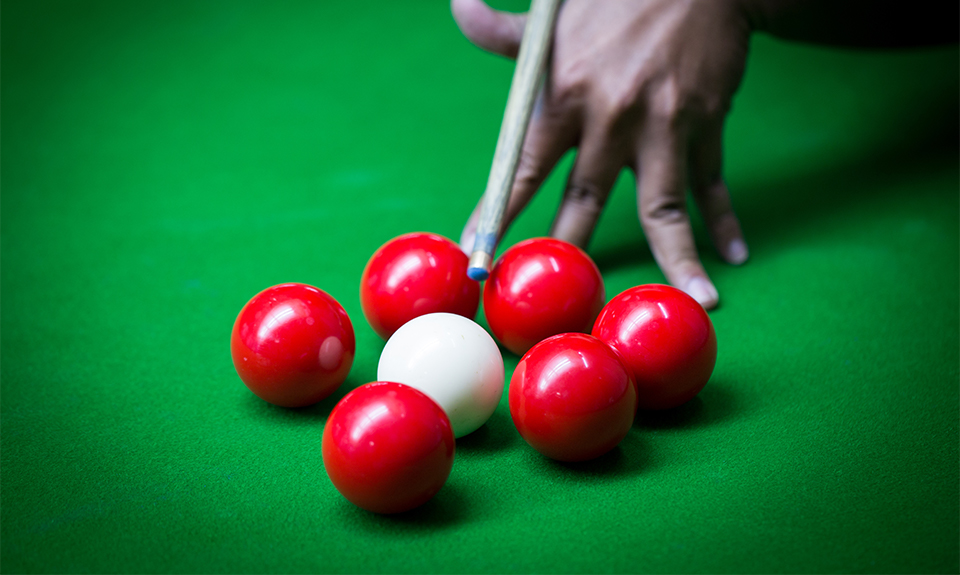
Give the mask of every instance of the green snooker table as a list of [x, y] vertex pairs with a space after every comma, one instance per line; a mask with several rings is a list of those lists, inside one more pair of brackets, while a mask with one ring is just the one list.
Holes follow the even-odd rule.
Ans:
[[[710, 314], [720, 343], [716, 369], [704, 392], [680, 409], [639, 414], [630, 433], [614, 451], [590, 463], [556, 464], [527, 447], [512, 425], [505, 396], [488, 424], [459, 442], [447, 485], [426, 506], [399, 516], [377, 516], [354, 507], [334, 491], [319, 455], [323, 425], [335, 403], [350, 390], [374, 379], [383, 342], [363, 319], [358, 296], [360, 272], [375, 249], [393, 236], [422, 229], [456, 239], [486, 182], [513, 64], [472, 47], [453, 23], [447, 2], [90, 2], [5, 1], [2, 16], [2, 375], [2, 539], [0, 567], [4, 573], [511, 572], [956, 573], [960, 570], [960, 233], [957, 46], [890, 52], [844, 51], [786, 43], [758, 35], [725, 132], [727, 180], [751, 250], [749, 263], [731, 268], [714, 254], [700, 219], [693, 222], [704, 264], [720, 290], [722, 305]], [[334, 395], [312, 407], [286, 410], [260, 401], [238, 380], [229, 353], [230, 329], [243, 303], [268, 286], [292, 280], [316, 285], [337, 298], [351, 316], [357, 339], [356, 359], [347, 380]], [[633, 174], [622, 174], [588, 250], [603, 273], [608, 298], [636, 284], [664, 282], [637, 224]], [[500, 247], [546, 233], [573, 157], [567, 155]], [[520, 358], [503, 352], [508, 379]], [[523, 11], [523, 2], [498, 2], [496, 6]]]

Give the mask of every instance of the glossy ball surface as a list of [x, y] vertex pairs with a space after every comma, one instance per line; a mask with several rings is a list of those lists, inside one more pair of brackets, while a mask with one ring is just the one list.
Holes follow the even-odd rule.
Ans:
[[504, 382], [504, 364], [498, 347], [489, 334], [475, 322], [458, 315], [446, 313], [433, 313], [415, 318], [397, 330], [384, 347], [379, 362], [377, 379], [384, 381], [394, 381], [411, 386], [425, 393], [440, 405], [448, 415], [456, 437], [461, 437], [474, 431], [484, 424], [494, 412], [503, 394]]
[[347, 377], [355, 356], [355, 338], [351, 322], [343, 307], [330, 295], [315, 287], [296, 282], [271, 287], [254, 296], [241, 310], [235, 322], [231, 337], [231, 354], [236, 371], [246, 386], [265, 401], [284, 407], [299, 407], [313, 404], [329, 396]]
[[686, 403], [702, 390], [713, 372], [717, 355], [717, 343], [715, 331], [709, 316], [699, 303], [681, 290], [665, 285], [642, 285], [627, 290], [613, 298], [600, 313], [591, 333], [618, 350], [631, 371], [638, 387], [639, 405], [641, 409], [669, 409]]
[[589, 332], [605, 301], [603, 279], [597, 267], [587, 254], [572, 244], [549, 238], [536, 238], [521, 242], [506, 250], [494, 265], [489, 278], [484, 287], [483, 302], [487, 321], [495, 337], [507, 348], [518, 355], [522, 355], [535, 344], [552, 335], [569, 332]]
[[542, 454], [560, 461], [582, 461], [595, 458], [613, 449], [627, 434], [632, 427], [637, 407], [636, 388], [627, 369], [616, 352], [595, 337], [586, 334], [568, 333], [551, 337], [535, 345], [521, 359], [511, 380], [509, 391], [510, 412], [515, 425], [523, 439]]
[[325, 425], [322, 438], [322, 456], [325, 469], [334, 486], [345, 498], [361, 508], [377, 513], [386, 514], [408, 511], [428, 501], [442, 488], [452, 468], [455, 451], [455, 442], [449, 420], [441, 408], [426, 395], [408, 386], [392, 382], [376, 382], [359, 387], [348, 394], [334, 407]]
[[404, 324], [416, 317], [430, 313], [445, 312], [460, 315], [471, 319], [475, 317], [479, 305], [480, 291], [479, 284], [467, 277], [468, 257], [457, 244], [439, 235], [419, 232], [402, 235], [381, 246], [368, 261], [361, 277], [360, 298], [363, 312], [369, 324], [383, 339], [387, 339]]

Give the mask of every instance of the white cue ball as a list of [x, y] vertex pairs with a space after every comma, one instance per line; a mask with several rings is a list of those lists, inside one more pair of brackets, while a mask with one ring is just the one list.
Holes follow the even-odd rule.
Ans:
[[387, 341], [380, 357], [377, 380], [406, 384], [420, 390], [439, 404], [449, 417], [455, 437], [462, 437], [476, 430], [486, 422], [499, 404], [504, 388], [504, 366], [501, 354], [494, 340], [481, 326], [463, 316], [447, 313], [433, 313], [417, 317], [403, 325]]

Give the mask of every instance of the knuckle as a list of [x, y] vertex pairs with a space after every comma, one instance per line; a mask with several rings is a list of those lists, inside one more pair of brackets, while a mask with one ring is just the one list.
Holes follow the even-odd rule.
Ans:
[[715, 94], [706, 94], [687, 89], [675, 88], [663, 89], [652, 95], [649, 105], [651, 116], [671, 126], [678, 126], [682, 124], [694, 125], [719, 118], [723, 118], [730, 109], [729, 101]]
[[729, 110], [730, 106], [730, 101], [716, 94], [707, 94], [698, 98], [698, 102], [700, 110], [700, 115], [706, 118], [717, 118], [725, 116]]
[[676, 126], [688, 121], [696, 112], [700, 105], [699, 98], [695, 97], [691, 91], [684, 88], [676, 77], [669, 77], [664, 80], [653, 90], [649, 99], [649, 114], [654, 118], [670, 126]]
[[688, 216], [686, 203], [683, 198], [667, 197], [657, 197], [642, 200], [640, 206], [640, 218], [643, 223], [658, 226], [677, 224], [687, 221]]
[[511, 189], [511, 195], [519, 194], [523, 197], [527, 197], [534, 193], [541, 183], [546, 179], [549, 174], [549, 169], [547, 165], [536, 151], [524, 146], [520, 151], [520, 157], [517, 162], [517, 171], [514, 176], [513, 185]]
[[652, 103], [650, 110], [650, 114], [653, 118], [662, 123], [671, 126], [678, 126], [684, 121], [688, 114], [689, 109], [687, 105], [679, 100], [671, 99], [661, 98]]
[[605, 129], [609, 132], [614, 132], [631, 125], [639, 124], [642, 113], [645, 108], [643, 85], [639, 82], [635, 84], [627, 83], [607, 86], [594, 90], [592, 105], [595, 120]]
[[587, 82], [574, 76], [564, 75], [556, 78], [552, 84], [551, 97], [550, 101], [553, 107], [557, 109], [568, 109], [579, 104], [585, 100], [587, 91]]
[[608, 116], [614, 118], [621, 118], [632, 115], [640, 108], [641, 97], [639, 91], [632, 86], [623, 86], [615, 89], [603, 90], [602, 95], [603, 106]]
[[548, 83], [552, 104], [559, 108], [566, 109], [582, 105], [589, 96], [590, 90], [595, 81], [594, 66], [590, 60], [582, 55], [572, 56], [555, 59], [548, 77]]
[[599, 211], [603, 206], [605, 199], [605, 195], [599, 187], [589, 182], [577, 182], [568, 184], [564, 196], [565, 201], [570, 202], [591, 210]]
[[525, 146], [521, 150], [515, 177], [515, 187], [525, 187], [534, 186], [544, 179], [546, 176], [544, 164], [535, 153]]

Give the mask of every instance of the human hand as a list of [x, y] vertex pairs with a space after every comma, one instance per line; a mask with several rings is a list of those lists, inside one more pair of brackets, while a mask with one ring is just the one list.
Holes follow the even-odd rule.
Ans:
[[[722, 176], [722, 132], [724, 120], [742, 76], [751, 28], [735, 0], [566, 0], [558, 16], [548, 73], [531, 119], [500, 235], [526, 206], [563, 154], [575, 146], [578, 152], [549, 235], [583, 247], [588, 243], [614, 182], [625, 166], [637, 174], [638, 215], [653, 254], [668, 281], [697, 299], [707, 310], [717, 306], [720, 297], [698, 258], [686, 206], [686, 191], [688, 187], [722, 258], [733, 265], [743, 263], [749, 255]], [[494, 11], [480, 0], [451, 0], [452, 14], [463, 32], [477, 47], [509, 57], [516, 57], [526, 16]], [[479, 204], [464, 229], [460, 245], [470, 250], [479, 216]]]

